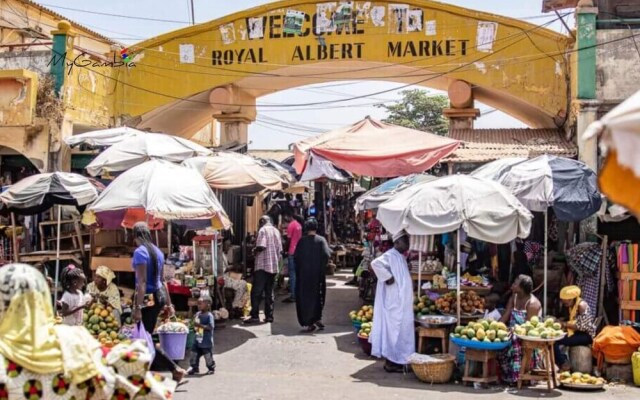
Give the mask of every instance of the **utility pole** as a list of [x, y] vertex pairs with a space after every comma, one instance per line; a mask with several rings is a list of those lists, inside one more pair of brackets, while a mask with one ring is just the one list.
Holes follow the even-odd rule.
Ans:
[[194, 4], [193, 0], [190, 0], [190, 4], [191, 18], [191, 24], [194, 25], [195, 25], [195, 17], [194, 8]]

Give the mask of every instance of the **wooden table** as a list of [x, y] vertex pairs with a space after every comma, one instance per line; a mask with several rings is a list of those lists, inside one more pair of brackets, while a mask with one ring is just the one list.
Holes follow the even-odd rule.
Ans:
[[[556, 375], [554, 370], [555, 366], [554, 355], [554, 341], [548, 341], [542, 342], [534, 341], [530, 341], [520, 338], [522, 347], [522, 361], [520, 375], [518, 381], [518, 389], [521, 389], [523, 381], [547, 381], [548, 391], [550, 392], [557, 387]], [[544, 365], [544, 369], [534, 369], [530, 366], [533, 360], [533, 354], [536, 349], [541, 352]]]
[[[498, 382], [499, 380], [496, 370], [497, 363], [490, 362], [497, 359], [497, 352], [490, 350], [476, 350], [467, 348], [465, 352], [465, 365], [463, 382], [468, 383], [472, 383], [476, 382], [481, 383], [487, 383]], [[481, 364], [481, 376], [477, 377], [470, 376], [471, 362], [477, 362]]]
[[415, 329], [418, 333], [418, 353], [421, 353], [423, 350], [423, 338], [432, 338], [441, 339], [442, 350], [441, 353], [446, 354], [448, 353], [448, 340], [450, 332], [450, 327], [440, 327], [436, 328], [424, 327], [420, 326]]

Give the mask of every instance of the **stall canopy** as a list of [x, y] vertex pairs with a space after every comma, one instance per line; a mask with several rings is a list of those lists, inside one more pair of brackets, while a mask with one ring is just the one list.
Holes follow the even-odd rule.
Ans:
[[299, 181], [307, 182], [322, 179], [327, 179], [331, 181], [342, 183], [348, 182], [353, 177], [347, 172], [339, 169], [334, 166], [332, 162], [319, 155], [311, 154], [308, 159], [307, 165]]
[[152, 160], [132, 168], [118, 176], [102, 193], [88, 209], [99, 215], [100, 212], [119, 211], [125, 211], [129, 209], [145, 209], [146, 213], [154, 217], [171, 220], [192, 219], [213, 219], [220, 222], [227, 229], [230, 225], [229, 220], [223, 208], [210, 187], [201, 175], [195, 170], [161, 160]]
[[263, 190], [282, 190], [289, 186], [288, 179], [272, 167], [264, 165], [261, 161], [250, 156], [231, 152], [219, 152], [209, 156], [191, 158], [183, 162], [184, 166], [195, 169], [202, 174], [209, 185], [215, 189], [231, 190], [236, 193], [245, 195], [254, 194]]
[[81, 210], [97, 198], [102, 185], [92, 179], [74, 173], [58, 172], [32, 175], [21, 180], [0, 195], [3, 212], [13, 212], [17, 214], [28, 215], [36, 214], [50, 209], [54, 205], [70, 205], [75, 206]]
[[377, 218], [389, 232], [394, 234], [405, 229], [410, 235], [435, 235], [454, 231], [460, 228], [464, 229], [470, 237], [496, 244], [509, 242], [517, 237], [526, 238], [530, 231], [532, 215], [505, 187], [493, 181], [464, 175], [452, 175], [414, 185], [411, 189], [398, 194], [379, 206]]
[[497, 181], [507, 187], [530, 211], [546, 212], [548, 208], [552, 207], [557, 218], [562, 221], [580, 221], [598, 212], [602, 203], [602, 198], [597, 186], [596, 173], [583, 163], [579, 161], [562, 157], [544, 155], [533, 159], [517, 162], [512, 162], [501, 160], [486, 165], [473, 172], [473, 176]]
[[396, 194], [418, 183], [434, 180], [436, 177], [426, 174], [411, 174], [411, 175], [395, 178], [388, 181], [368, 191], [357, 198], [355, 206], [356, 212], [361, 212], [367, 210], [377, 209], [380, 204], [388, 200]]
[[65, 143], [72, 148], [84, 144], [94, 147], [107, 147], [119, 143], [124, 140], [140, 135], [148, 133], [146, 132], [125, 126], [119, 127], [93, 131], [71, 136], [64, 139]]
[[[3, 211], [26, 215], [36, 214], [47, 210], [56, 205], [69, 205], [77, 207], [80, 212], [97, 198], [103, 186], [94, 180], [78, 174], [62, 172], [53, 172], [33, 175], [21, 180], [0, 195]], [[61, 211], [61, 207], [58, 207], [57, 218], [56, 263], [54, 289], [58, 287], [60, 264]], [[55, 295], [57, 299], [57, 289]]]
[[189, 140], [174, 136], [163, 134], [150, 133], [134, 136], [120, 142], [106, 149], [93, 160], [86, 168], [89, 173], [94, 176], [107, 172], [116, 172], [123, 171], [141, 164], [146, 161], [155, 159], [176, 162], [181, 162], [191, 157], [212, 155], [211, 151]]
[[[412, 247], [421, 242], [426, 244], [427, 236], [456, 231], [463, 229], [469, 236], [483, 241], [500, 244], [509, 242], [517, 237], [526, 238], [530, 233], [532, 214], [505, 188], [496, 182], [466, 175], [454, 175], [416, 184], [406, 190], [399, 193], [386, 202], [381, 204], [378, 209], [377, 218], [389, 232], [394, 234], [403, 230], [410, 234]], [[457, 313], [459, 321], [461, 316], [460, 299], [460, 239], [457, 243]], [[422, 279], [419, 274], [419, 288]]]
[[473, 176], [494, 180], [504, 185], [530, 210], [544, 213], [544, 225], [545, 229], [544, 242], [544, 271], [543, 308], [545, 315], [547, 311], [547, 274], [548, 268], [547, 247], [548, 207], [552, 208], [558, 220], [563, 221], [580, 221], [593, 215], [600, 210], [602, 203], [602, 197], [598, 189], [595, 172], [582, 162], [562, 157], [545, 155], [520, 162], [511, 162], [500, 160], [486, 165], [473, 172]]
[[330, 161], [338, 167], [354, 174], [377, 177], [396, 177], [426, 171], [438, 163], [440, 159], [455, 151], [459, 145], [459, 141], [425, 132], [386, 123], [367, 117], [353, 125], [326, 133], [319, 136], [303, 140], [294, 144], [295, 168], [300, 173], [304, 170], [307, 159], [309, 153], [321, 156]]
[[602, 192], [611, 200], [626, 207], [637, 216], [640, 216], [640, 157], [637, 156], [640, 152], [640, 90], [609, 112], [600, 120], [590, 125], [584, 135], [586, 140], [602, 134], [600, 143], [608, 149], [607, 157], [598, 179]]

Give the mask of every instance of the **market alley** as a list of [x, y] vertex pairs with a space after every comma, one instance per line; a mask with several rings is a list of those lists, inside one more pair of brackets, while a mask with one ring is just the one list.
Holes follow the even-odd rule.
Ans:
[[611, 386], [607, 392], [586, 393], [555, 390], [551, 395], [546, 392], [546, 386], [531, 390], [509, 391], [503, 387], [479, 390], [457, 384], [445, 385], [430, 385], [419, 382], [412, 374], [388, 374], [382, 370], [383, 362], [367, 357], [362, 353], [347, 314], [361, 305], [356, 289], [343, 284], [351, 276], [339, 272], [336, 276], [328, 277], [328, 290], [324, 318], [327, 328], [324, 332], [309, 334], [300, 333], [295, 314], [295, 304], [283, 304], [284, 294], [277, 298], [274, 323], [245, 327], [240, 322], [228, 323], [225, 328], [215, 331], [215, 358], [217, 366], [215, 375], [188, 378], [189, 382], [179, 387], [174, 399], [213, 398], [240, 400], [278, 400], [306, 398], [310, 400], [357, 399], [424, 399], [430, 395], [442, 400], [451, 393], [458, 400], [473, 398], [504, 399], [514, 396], [532, 398], [561, 398], [565, 400], [579, 399], [583, 400], [613, 398], [624, 399], [637, 398], [637, 390], [629, 386]]

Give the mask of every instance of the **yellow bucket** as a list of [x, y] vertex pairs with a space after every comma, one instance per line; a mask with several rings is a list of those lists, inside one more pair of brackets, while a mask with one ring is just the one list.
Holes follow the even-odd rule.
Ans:
[[633, 375], [634, 383], [636, 386], [640, 386], [640, 350], [639, 352], [635, 352], [632, 357], [632, 363]]

